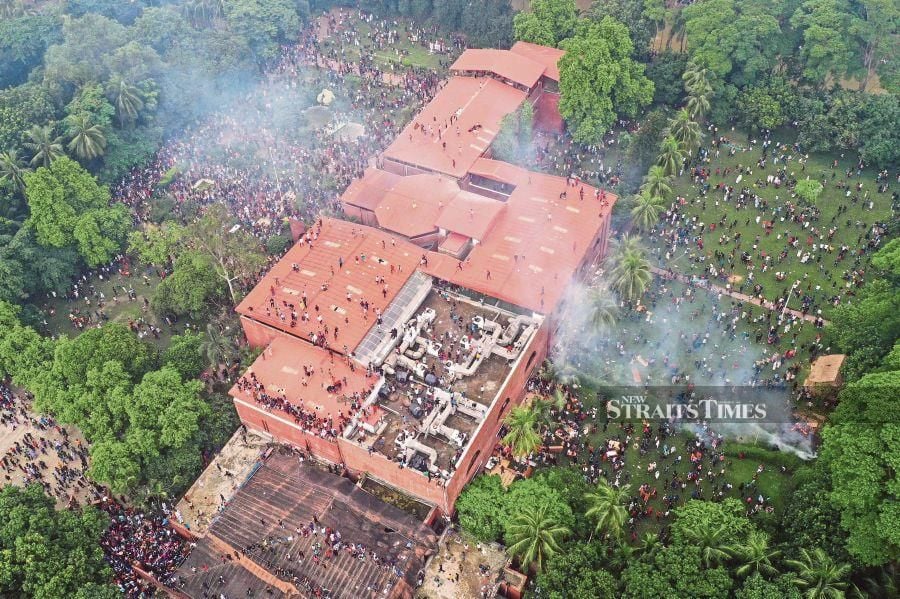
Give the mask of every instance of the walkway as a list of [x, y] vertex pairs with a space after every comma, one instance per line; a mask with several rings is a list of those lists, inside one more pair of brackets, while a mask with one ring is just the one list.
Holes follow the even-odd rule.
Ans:
[[[715, 284], [711, 283], [706, 279], [695, 280], [685, 275], [676, 273], [653, 266], [649, 267], [653, 274], [668, 280], [676, 279], [678, 281], [732, 297], [741, 301], [754, 304], [769, 310], [776, 310], [775, 306], [775, 302], [768, 302], [764, 300], [728, 289]], [[811, 322], [815, 322], [817, 318], [815, 315], [805, 314], [799, 311], [788, 308], [785, 312], [802, 319]], [[829, 321], [823, 319], [824, 324], [829, 324]]]

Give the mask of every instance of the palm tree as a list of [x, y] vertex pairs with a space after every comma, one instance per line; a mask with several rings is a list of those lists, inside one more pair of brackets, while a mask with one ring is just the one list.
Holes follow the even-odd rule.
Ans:
[[686, 91], [690, 92], [694, 90], [699, 90], [711, 88], [711, 79], [713, 75], [709, 69], [694, 62], [690, 62], [682, 76]]
[[772, 563], [782, 552], [772, 548], [769, 544], [769, 538], [767, 534], [761, 531], [755, 530], [748, 537], [746, 544], [728, 547], [727, 551], [741, 563], [735, 570], [736, 574], [743, 577], [755, 573], [763, 575], [772, 575], [778, 572]]
[[834, 599], [843, 598], [848, 584], [846, 578], [852, 569], [848, 564], [835, 562], [832, 557], [819, 547], [811, 551], [804, 548], [800, 550], [800, 559], [794, 560], [785, 560], [785, 563], [796, 571], [790, 580], [804, 591], [804, 596], [810, 599]]
[[645, 555], [654, 553], [662, 544], [658, 533], [648, 531], [643, 533], [640, 539], [640, 543], [639, 547], [641, 552]]
[[11, 150], [6, 152], [0, 153], [0, 180], [8, 180], [14, 184], [20, 193], [24, 194], [25, 190], [24, 174], [30, 170], [22, 164], [22, 161], [17, 154], [16, 150]]
[[596, 520], [595, 528], [591, 536], [596, 532], [604, 532], [612, 537], [617, 539], [621, 537], [628, 517], [626, 506], [629, 499], [628, 491], [631, 485], [625, 485], [619, 488], [614, 487], [607, 481], [601, 478], [595, 492], [585, 494], [585, 500], [589, 506], [585, 513], [587, 517]]
[[590, 319], [592, 325], [595, 331], [602, 331], [610, 329], [617, 321], [619, 307], [606, 285], [592, 287], [589, 291]]
[[218, 327], [209, 322], [206, 327], [204, 338], [200, 345], [201, 354], [207, 359], [208, 363], [214, 370], [218, 370], [218, 366], [224, 362], [229, 360], [233, 355], [231, 342], [225, 334], [220, 331]]
[[664, 207], [664, 202], [662, 198], [657, 196], [652, 196], [646, 193], [640, 193], [636, 198], [636, 205], [632, 208], [631, 213], [634, 224], [641, 230], [648, 230], [656, 224]]
[[724, 540], [727, 530], [724, 524], [716, 528], [712, 528], [707, 526], [687, 529], [685, 532], [685, 537], [689, 543], [700, 548], [701, 552], [701, 557], [705, 567], [710, 568], [728, 558], [728, 554]]
[[626, 236], [621, 243], [617, 244], [614, 252], [610, 254], [609, 260], [612, 264], [609, 273], [612, 287], [627, 301], [636, 301], [643, 295], [650, 283], [651, 279], [650, 266], [641, 247]]
[[677, 175], [683, 163], [684, 159], [679, 141], [670, 134], [665, 137], [661, 144], [660, 153], [657, 160], [657, 164], [662, 168], [665, 175], [669, 176], [673, 176]]
[[649, 168], [648, 172], [640, 189], [650, 195], [665, 199], [672, 194], [672, 189], [669, 183], [671, 178], [665, 171], [663, 167], [658, 165], [654, 165]]
[[140, 90], [122, 78], [114, 88], [113, 93], [115, 97], [115, 105], [120, 124], [124, 126], [135, 122], [144, 106]]
[[539, 573], [542, 569], [545, 561], [561, 550], [560, 543], [571, 534], [571, 530], [557, 521], [552, 515], [548, 514], [546, 505], [530, 507], [516, 515], [510, 523], [507, 538], [509, 542], [508, 551], [510, 556], [517, 558], [523, 570], [533, 569]]
[[0, 18], [9, 19], [23, 15], [26, 11], [22, 0], [0, 0]]
[[29, 141], [24, 142], [24, 145], [33, 152], [33, 156], [30, 162], [32, 166], [37, 165], [48, 166], [56, 159], [63, 156], [64, 152], [62, 144], [63, 136], [54, 136], [53, 127], [50, 123], [43, 126], [33, 125], [27, 133]]
[[706, 82], [705, 86], [697, 86], [690, 91], [686, 104], [686, 108], [693, 119], [701, 121], [705, 115], [709, 112], [710, 107], [710, 103], [713, 93], [711, 86]]
[[702, 135], [699, 124], [692, 119], [687, 109], [682, 108], [669, 123], [669, 134], [677, 140], [682, 153], [685, 157], [689, 156], [693, 153], [693, 149], [699, 146]]
[[68, 145], [68, 149], [81, 159], [92, 160], [103, 155], [107, 142], [106, 138], [101, 127], [92, 123], [89, 114], [82, 113], [72, 117], [69, 129], [71, 139]]
[[183, 14], [190, 19], [195, 26], [210, 24], [213, 20], [223, 15], [224, 9], [222, 0], [191, 0], [183, 5]]
[[502, 441], [511, 447], [513, 454], [517, 457], [526, 456], [537, 450], [541, 446], [542, 440], [537, 430], [538, 414], [527, 406], [520, 406], [512, 409], [504, 420], [508, 428], [507, 434], [503, 437]]

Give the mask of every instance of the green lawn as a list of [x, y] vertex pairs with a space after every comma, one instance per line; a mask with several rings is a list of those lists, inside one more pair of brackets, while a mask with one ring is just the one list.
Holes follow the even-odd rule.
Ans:
[[[659, 249], [658, 262], [661, 267], [669, 267], [688, 275], [701, 274], [717, 249], [727, 253], [737, 246], [735, 266], [732, 271], [729, 260], [723, 265], [721, 278], [735, 274], [735, 286], [751, 295], [754, 282], [761, 285], [763, 296], [772, 301], [783, 295], [795, 281], [801, 281], [800, 289], [813, 296], [815, 309], [821, 309], [826, 319], [833, 308], [831, 298], [852, 288], [848, 280], [854, 268], [866, 268], [868, 256], [864, 256], [859, 267], [855, 267], [853, 252], [866, 244], [865, 235], [875, 222], [886, 222], [891, 216], [890, 193], [877, 194], [874, 170], [864, 170], [856, 177], [856, 156], [810, 155], [804, 171], [795, 159], [787, 163], [787, 175], [800, 179], [828, 180], [815, 205], [821, 216], [807, 228], [785, 216], [787, 202], [800, 203], [783, 184], [780, 189], [765, 185], [766, 175], [774, 175], [779, 165], [772, 165], [772, 155], [780, 152], [770, 150], [765, 170], [756, 166], [762, 152], [759, 144], [750, 152], [746, 136], [729, 132], [737, 151], [732, 157], [725, 147], [704, 166], [712, 173], [708, 181], [712, 188], [704, 198], [686, 173], [673, 181], [673, 193], [688, 200], [682, 210], [692, 219], [695, 232], [705, 223], [702, 251], [695, 245], [678, 247], [671, 259], [665, 260], [665, 251], [656, 238], [649, 241]], [[769, 205], [764, 209], [755, 209], [752, 202], [745, 209], [737, 209], [734, 200], [723, 202], [723, 192], [714, 188], [718, 182], [736, 186], [735, 197], [742, 186], [748, 186]], [[832, 252], [814, 252], [808, 242], [810, 236], [813, 243], [828, 243], [834, 248]], [[744, 175], [740, 184], [735, 185], [737, 166], [751, 166], [752, 175]], [[834, 184], [842, 181], [853, 186], [852, 198], [846, 198], [846, 190], [838, 189]], [[798, 251], [811, 251], [811, 258], [803, 265], [797, 255]], [[751, 265], [742, 264], [739, 258], [742, 251], [751, 253]], [[843, 260], [838, 261], [838, 252], [844, 243], [851, 249]], [[858, 195], [868, 198], [853, 201], [855, 185], [860, 182], [864, 185]], [[761, 271], [765, 255], [772, 257], [767, 272]], [[787, 241], [792, 236], [799, 239], [799, 247], [789, 247]], [[764, 225], [767, 220], [773, 223], [771, 233], [767, 234]], [[778, 254], [787, 249], [789, 255], [780, 263]], [[831, 240], [827, 239], [830, 226], [837, 228]], [[838, 158], [838, 167], [832, 171], [831, 165], [834, 158]], [[854, 166], [853, 176], [848, 179], [845, 172]], [[729, 231], [724, 227], [735, 221], [737, 225]], [[837, 215], [840, 206], [846, 206], [846, 213]], [[720, 244], [723, 233], [732, 239]], [[819, 227], [819, 235], [811, 233], [811, 227]], [[776, 275], [784, 272], [783, 281], [778, 281]], [[788, 147], [784, 153], [796, 156]], [[706, 256], [706, 262], [697, 262], [701, 256]], [[723, 170], [727, 168], [732, 170], [726, 177]], [[747, 280], [752, 270], [753, 283]], [[758, 235], [757, 249], [752, 249]], [[738, 233], [742, 239], [735, 241]]]

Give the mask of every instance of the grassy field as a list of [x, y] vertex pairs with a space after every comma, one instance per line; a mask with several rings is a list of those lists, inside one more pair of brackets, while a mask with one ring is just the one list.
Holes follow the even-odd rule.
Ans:
[[[383, 66], [389, 67], [398, 64], [408, 67], [413, 67], [437, 70], [441, 69], [441, 61], [449, 60], [449, 56], [431, 53], [428, 49], [417, 42], [412, 41], [405, 32], [401, 32], [401, 36], [398, 42], [390, 46], [374, 52], [377, 61]], [[345, 44], [334, 36], [330, 36], [321, 43], [323, 50], [328, 51], [335, 49], [342, 50], [344, 59], [355, 62], [359, 60], [362, 49], [371, 51], [374, 46], [372, 39], [373, 28], [370, 24], [355, 17], [351, 17], [344, 21], [343, 29], [352, 29], [358, 32], [360, 45], [350, 44]]]
[[[648, 241], [659, 248], [659, 265], [690, 275], [701, 274], [717, 249], [726, 253], [739, 246], [736, 257], [743, 251], [751, 253], [751, 266], [736, 259], [733, 271], [728, 260], [722, 266], [722, 279], [732, 275], [737, 287], [751, 295], [754, 282], [762, 285], [762, 293], [770, 301], [782, 296], [796, 280], [801, 282], [800, 289], [813, 297], [814, 305], [827, 318], [833, 306], [831, 299], [852, 288], [853, 253], [868, 242], [865, 236], [875, 222], [886, 222], [891, 216], [890, 193], [877, 194], [874, 170], [864, 170], [857, 176], [855, 156], [810, 155], [804, 171], [795, 159], [787, 163], [788, 176], [828, 181], [815, 203], [820, 215], [808, 228], [786, 216], [788, 201], [798, 206], [802, 201], [784, 186], [765, 185], [766, 176], [775, 174], [780, 165], [772, 165], [772, 150], [764, 169], [756, 166], [761, 154], [760, 144], [750, 151], [746, 136], [729, 132], [738, 151], [732, 156], [724, 149], [703, 166], [711, 171], [709, 192], [704, 197], [687, 173], [673, 181], [673, 193], [688, 200], [682, 209], [693, 220], [697, 232], [701, 223], [707, 225], [702, 235], [703, 250], [696, 246], [680, 246], [670, 260], [665, 260], [665, 250], [656, 238]], [[748, 186], [768, 204], [767, 208], [755, 209], [752, 202], [743, 209], [736, 208], [734, 200], [723, 202], [723, 192], [715, 189], [717, 183], [734, 185], [737, 193], [742, 186]], [[752, 175], [745, 175], [737, 186], [735, 168], [751, 166]], [[830, 252], [813, 251], [811, 244], [827, 243], [834, 249]], [[838, 182], [849, 183], [852, 188], [851, 197], [836, 186]], [[842, 244], [851, 249], [842, 261], [837, 258]], [[810, 251], [811, 257], [804, 265], [796, 254]], [[771, 256], [769, 269], [762, 273], [763, 256]], [[857, 183], [863, 183], [859, 201], [854, 201]], [[789, 247], [787, 241], [792, 236], [799, 240], [798, 247]], [[868, 256], [863, 256], [859, 269], [866, 269]], [[771, 233], [766, 234], [765, 221], [772, 221]], [[783, 249], [789, 252], [782, 262], [778, 259]], [[827, 239], [830, 227], [836, 228], [832, 238]], [[720, 244], [723, 233], [732, 239]], [[832, 161], [836, 157], [839, 165], [832, 171]], [[846, 177], [847, 168], [853, 168], [852, 177]], [[736, 221], [736, 225], [728, 231], [724, 227]], [[782, 152], [797, 156], [789, 147]], [[813, 227], [818, 227], [819, 235], [810, 232]], [[837, 213], [842, 205], [847, 210], [841, 214]], [[781, 282], [775, 275], [784, 272]], [[753, 283], [748, 280], [752, 267]], [[734, 242], [740, 233], [740, 245]], [[697, 261], [702, 256], [707, 257], [705, 262]]]

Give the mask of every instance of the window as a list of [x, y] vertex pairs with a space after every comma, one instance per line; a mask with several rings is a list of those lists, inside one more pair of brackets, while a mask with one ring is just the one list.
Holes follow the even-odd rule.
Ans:
[[466, 472], [467, 474], [471, 473], [472, 469], [476, 466], [478, 462], [478, 458], [480, 457], [481, 450], [477, 450], [474, 455], [472, 460], [469, 465]]
[[511, 399], [510, 397], [507, 397], [504, 402], [497, 416], [497, 420], [500, 420], [510, 403]]

